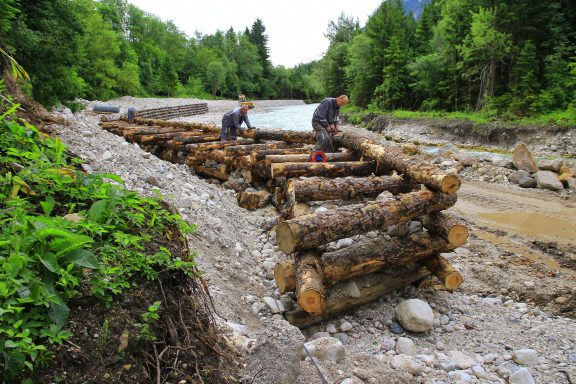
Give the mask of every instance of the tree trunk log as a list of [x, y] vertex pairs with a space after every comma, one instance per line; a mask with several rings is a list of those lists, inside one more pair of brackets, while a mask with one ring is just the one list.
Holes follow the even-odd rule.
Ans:
[[298, 303], [303, 310], [311, 314], [318, 316], [324, 313], [325, 309], [324, 294], [324, 286], [322, 282], [322, 273], [319, 267], [317, 257], [317, 253], [313, 252], [305, 252], [295, 256], [297, 266], [296, 271], [296, 295], [298, 299]]
[[360, 198], [373, 197], [385, 191], [388, 191], [395, 195], [409, 192], [416, 187], [415, 183], [405, 181], [401, 176], [372, 176], [364, 178], [353, 177], [330, 179], [314, 179], [292, 180], [289, 182], [294, 187], [287, 187], [286, 191], [293, 191], [294, 195], [294, 201], [315, 201], [334, 200], [338, 199], [345, 200]]
[[298, 308], [286, 314], [286, 318], [291, 324], [300, 328], [304, 328], [366, 303], [373, 301], [394, 290], [402, 288], [412, 283], [427, 277], [431, 274], [425, 267], [418, 268], [404, 271], [396, 271], [385, 273], [375, 273], [357, 278], [353, 280], [359, 288], [360, 293], [359, 297], [350, 297], [343, 293], [345, 290], [344, 285], [349, 282], [342, 282], [332, 288], [328, 296], [325, 300], [325, 311], [322, 317], [312, 315], [301, 308]]
[[197, 152], [194, 156], [197, 160], [201, 161], [212, 160], [219, 163], [224, 164], [225, 162], [224, 150], [213, 150], [211, 151], [201, 151]]
[[[176, 132], [165, 133], [145, 134], [136, 136], [135, 141], [146, 145], [159, 143], [181, 137], [189, 137], [206, 136], [206, 133], [202, 131], [180, 131]], [[209, 136], [214, 136], [213, 134]]]
[[287, 143], [295, 143], [314, 144], [316, 143], [315, 134], [312, 132], [299, 131], [279, 130], [253, 129], [247, 129], [242, 135], [242, 137], [250, 138], [263, 141], [266, 140], [270, 140], [283, 141]]
[[[195, 122], [190, 122], [170, 121], [158, 119], [138, 118], [133, 119], [136, 124], [147, 125], [156, 125], [162, 127], [168, 127], [181, 128], [187, 130], [201, 130], [206, 132], [221, 133], [221, 128], [214, 124], [203, 123]], [[122, 115], [121, 120], [127, 121], [127, 117]]]
[[378, 170], [381, 168], [390, 168], [419, 182], [434, 190], [440, 191], [445, 193], [454, 194], [460, 187], [461, 183], [458, 177], [455, 173], [448, 173], [444, 172], [434, 165], [427, 161], [421, 160], [417, 157], [403, 153], [402, 148], [378, 144], [370, 140], [351, 134], [336, 135], [333, 139], [334, 145], [342, 146], [355, 151], [364, 156], [376, 161]]
[[227, 170], [227, 165], [221, 165], [215, 168], [200, 165], [193, 167], [196, 173], [210, 178], [214, 178], [219, 180], [224, 181], [228, 180], [229, 176], [229, 172]]
[[[267, 155], [265, 159], [265, 163], [276, 163], [299, 162], [309, 162], [310, 154], [310, 149], [307, 153], [299, 154]], [[326, 153], [328, 163], [329, 162], [340, 162], [353, 161], [357, 160], [357, 156], [352, 152], [337, 152], [335, 153]]]
[[183, 145], [187, 144], [198, 143], [213, 142], [220, 141], [220, 135], [210, 134], [212, 135], [190, 136], [180, 136], [174, 137], [171, 141], [176, 145]]
[[[261, 162], [265, 161], [266, 156], [269, 155], [295, 154], [309, 154], [311, 150], [311, 147], [302, 147], [302, 144], [293, 144], [289, 147], [291, 148], [274, 149], [253, 151], [251, 154], [251, 158], [253, 163]], [[298, 145], [301, 147], [294, 147]]]
[[422, 219], [423, 225], [429, 232], [446, 240], [456, 248], [466, 243], [468, 236], [468, 229], [461, 220], [447, 213], [438, 212], [423, 217]]
[[232, 146], [247, 145], [253, 144], [255, 142], [251, 139], [240, 139], [236, 141], [221, 141], [209, 143], [187, 144], [185, 147], [189, 153], [193, 153], [218, 149], [221, 149]]
[[354, 175], [357, 176], [364, 176], [373, 173], [375, 169], [375, 162], [356, 161], [358, 162], [345, 162], [323, 163], [276, 163], [270, 164], [271, 176], [273, 178], [288, 177], [286, 178], [297, 177], [309, 177], [313, 176], [336, 177], [342, 177]]
[[452, 291], [460, 287], [463, 282], [463, 278], [461, 274], [455, 269], [449, 261], [438, 255], [437, 255], [421, 260], [418, 262], [427, 267], [433, 275], [437, 277], [447, 290]]
[[[431, 257], [439, 253], [449, 252], [455, 248], [442, 238], [432, 236], [426, 232], [418, 232], [404, 238], [393, 238], [389, 241], [381, 238], [363, 240], [345, 248], [330, 252], [326, 252], [321, 255], [319, 261], [325, 285], [331, 285], [340, 281], [375, 272], [385, 269], [391, 269], [407, 265], [416, 261]], [[275, 270], [278, 270], [279, 275], [289, 276], [295, 273], [295, 264], [284, 260], [282, 264], [277, 263]], [[287, 281], [283, 283], [284, 292], [276, 281], [281, 293], [295, 290], [296, 286]]]
[[272, 149], [283, 148], [289, 147], [287, 143], [279, 141], [258, 144], [230, 146], [229, 146], [224, 149], [226, 157], [233, 157], [250, 155], [252, 151]]
[[237, 197], [238, 205], [243, 208], [250, 210], [254, 210], [266, 206], [270, 201], [270, 193], [266, 191], [261, 190], [256, 192], [247, 192], [245, 191], [238, 193]]
[[292, 219], [279, 224], [276, 229], [276, 237], [279, 248], [286, 254], [307, 249], [312, 249], [337, 239], [348, 237], [361, 233], [380, 228], [385, 228], [401, 222], [405, 222], [422, 215], [443, 210], [448, 208], [456, 203], [456, 196], [434, 192], [427, 190], [398, 195], [390, 200], [345, 206], [317, 214], [313, 214], [297, 219]]
[[276, 264], [274, 271], [275, 280], [278, 288], [281, 293], [284, 293], [290, 291], [294, 291], [296, 288], [296, 271], [294, 257], [290, 255], [282, 255]]

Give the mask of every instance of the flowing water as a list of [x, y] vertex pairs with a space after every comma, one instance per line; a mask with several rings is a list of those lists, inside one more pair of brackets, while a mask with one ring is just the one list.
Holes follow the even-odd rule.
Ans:
[[264, 107], [264, 112], [260, 113], [254, 113], [250, 114], [250, 121], [256, 128], [279, 129], [301, 131], [312, 131], [311, 121], [313, 113], [318, 104], [308, 104], [306, 105], [296, 105], [277, 107]]

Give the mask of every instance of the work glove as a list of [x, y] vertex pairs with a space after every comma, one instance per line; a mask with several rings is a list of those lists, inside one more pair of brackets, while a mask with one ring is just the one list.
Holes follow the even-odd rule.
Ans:
[[340, 132], [338, 129], [338, 128], [337, 124], [330, 124], [327, 129], [328, 133], [332, 136], [333, 136]]

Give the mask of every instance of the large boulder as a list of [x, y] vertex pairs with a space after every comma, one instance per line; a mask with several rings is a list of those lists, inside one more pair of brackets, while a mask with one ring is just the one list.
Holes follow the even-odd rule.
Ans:
[[433, 328], [434, 316], [431, 307], [425, 302], [419, 299], [411, 299], [400, 302], [395, 308], [396, 317], [404, 328], [410, 331], [417, 332], [425, 332]]
[[559, 181], [558, 176], [556, 173], [549, 171], [539, 171], [534, 174], [534, 178], [536, 179], [537, 186], [542, 189], [546, 189], [554, 191], [564, 190], [564, 186], [560, 180]]
[[513, 157], [512, 161], [517, 170], [524, 170], [530, 173], [538, 172], [538, 167], [536, 161], [534, 157], [528, 148], [525, 143], [519, 143], [515, 148], [513, 153]]
[[554, 159], [550, 160], [546, 159], [543, 159], [538, 162], [538, 165], [539, 169], [552, 171], [556, 173], [560, 173], [560, 169], [564, 164], [564, 160], [560, 159]]

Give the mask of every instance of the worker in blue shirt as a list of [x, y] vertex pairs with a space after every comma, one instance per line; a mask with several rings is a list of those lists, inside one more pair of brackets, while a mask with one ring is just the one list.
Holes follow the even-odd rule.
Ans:
[[222, 121], [222, 126], [221, 135], [220, 139], [223, 141], [228, 140], [236, 140], [237, 136], [236, 132], [238, 129], [240, 136], [243, 132], [242, 123], [246, 123], [247, 128], [253, 128], [248, 118], [248, 107], [238, 107], [224, 114]]
[[340, 107], [345, 105], [350, 101], [346, 95], [342, 95], [336, 98], [325, 98], [314, 111], [312, 119], [312, 126], [316, 134], [316, 144], [313, 150], [314, 152], [319, 150], [325, 153], [334, 152], [330, 136], [339, 132], [338, 127], [338, 119]]

